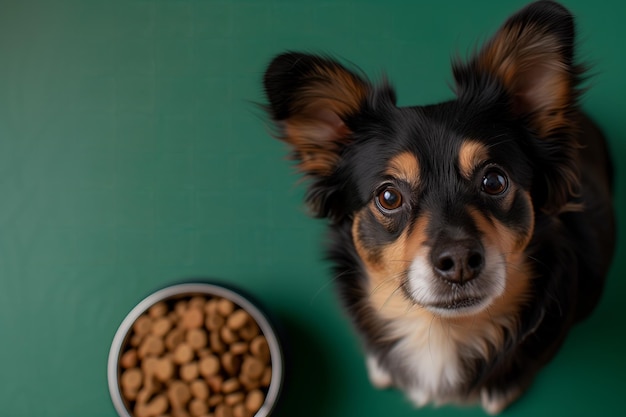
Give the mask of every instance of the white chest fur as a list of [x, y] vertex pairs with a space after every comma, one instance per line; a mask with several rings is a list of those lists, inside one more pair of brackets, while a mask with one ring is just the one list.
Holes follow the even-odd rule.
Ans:
[[405, 378], [401, 381], [385, 369], [374, 356], [368, 356], [367, 363], [370, 379], [374, 385], [380, 388], [395, 385], [404, 390], [415, 405], [420, 407], [430, 403], [437, 405], [449, 402], [457, 402], [461, 399], [457, 390], [463, 386], [468, 376], [463, 365], [464, 361], [487, 356], [490, 345], [497, 345], [502, 335], [496, 322], [486, 323], [479, 319], [474, 322], [468, 321], [456, 323], [432, 316], [423, 315], [417, 319], [395, 321], [390, 330], [399, 340], [389, 353], [389, 362], [404, 370]]

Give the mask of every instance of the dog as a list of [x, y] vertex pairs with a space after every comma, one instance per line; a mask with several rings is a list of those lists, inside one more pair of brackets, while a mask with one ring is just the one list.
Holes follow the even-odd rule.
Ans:
[[329, 57], [288, 51], [272, 59], [263, 77], [268, 111], [276, 136], [288, 144], [297, 169], [309, 180], [306, 201], [314, 216], [329, 219], [329, 258], [333, 261], [339, 295], [363, 342], [369, 377], [376, 388], [400, 388], [416, 406], [448, 404], [480, 404], [487, 413], [497, 414], [521, 396], [544, 365], [556, 354], [573, 325], [587, 317], [599, 302], [614, 250], [613, 175], [608, 147], [599, 128], [578, 106], [586, 69], [575, 61], [574, 20], [569, 11], [553, 1], [537, 1], [516, 12], [469, 60], [452, 62], [455, 99], [434, 105], [397, 107], [395, 91], [387, 81], [372, 83], [360, 72]]

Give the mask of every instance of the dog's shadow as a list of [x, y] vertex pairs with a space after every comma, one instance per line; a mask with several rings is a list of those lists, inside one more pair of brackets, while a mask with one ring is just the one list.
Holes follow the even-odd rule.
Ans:
[[313, 416], [318, 417], [326, 414], [333, 401], [333, 396], [337, 394], [337, 386], [341, 384], [341, 374], [331, 369], [332, 358], [327, 350], [320, 341], [321, 337], [314, 332], [306, 323], [298, 321], [297, 317], [277, 311], [276, 315], [279, 320], [281, 337], [285, 353], [285, 367], [286, 373], [282, 391], [276, 408], [271, 416], [278, 417], [288, 417], [297, 416], [302, 417]]

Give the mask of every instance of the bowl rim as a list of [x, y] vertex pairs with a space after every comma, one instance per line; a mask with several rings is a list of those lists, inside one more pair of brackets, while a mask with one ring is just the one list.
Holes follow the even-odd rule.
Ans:
[[114, 406], [120, 417], [133, 417], [125, 404], [119, 384], [119, 360], [121, 356], [121, 351], [134, 322], [153, 305], [161, 301], [176, 297], [182, 297], [200, 294], [222, 297], [230, 300], [249, 313], [259, 326], [268, 343], [270, 351], [272, 374], [271, 381], [263, 404], [253, 417], [267, 417], [274, 409], [281, 391], [284, 378], [284, 353], [275, 328], [270, 322], [266, 315], [255, 303], [235, 289], [219, 284], [203, 282], [185, 282], [167, 286], [150, 294], [140, 301], [125, 317], [116, 332], [109, 351], [107, 371], [109, 392]]

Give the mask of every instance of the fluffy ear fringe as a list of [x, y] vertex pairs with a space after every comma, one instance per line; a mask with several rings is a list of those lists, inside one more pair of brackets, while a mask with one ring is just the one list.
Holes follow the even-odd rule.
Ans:
[[298, 53], [285, 53], [275, 58], [266, 71], [264, 79], [265, 91], [270, 103], [269, 112], [276, 124], [279, 137], [291, 146], [293, 158], [297, 161], [299, 170], [308, 176], [329, 176], [336, 168], [341, 150], [350, 139], [351, 132], [345, 124], [346, 117], [357, 111], [370, 91], [369, 83], [340, 64], [330, 59]]
[[264, 76], [265, 93], [269, 101], [267, 110], [274, 122], [275, 135], [291, 147], [291, 158], [296, 161], [298, 170], [312, 180], [306, 199], [309, 206], [315, 216], [335, 218], [341, 210], [333, 207], [338, 204], [333, 197], [342, 185], [333, 183], [332, 175], [338, 167], [343, 149], [352, 139], [352, 134], [345, 121], [360, 109], [371, 91], [370, 82], [331, 59], [312, 55], [290, 52], [278, 56], [271, 62]]
[[548, 174], [537, 182], [535, 189], [543, 203], [543, 211], [557, 213], [571, 206], [570, 201], [578, 194], [579, 174], [575, 158], [578, 146], [575, 139], [578, 129], [577, 122], [579, 87], [584, 69], [574, 64], [574, 39], [575, 33], [573, 17], [564, 7], [552, 1], [539, 1], [528, 6], [510, 18], [476, 56], [466, 64], [455, 63], [453, 69], [459, 98], [480, 95], [480, 91], [497, 89], [502, 91], [512, 115], [525, 123], [531, 133], [538, 140], [535, 144], [538, 162]]

